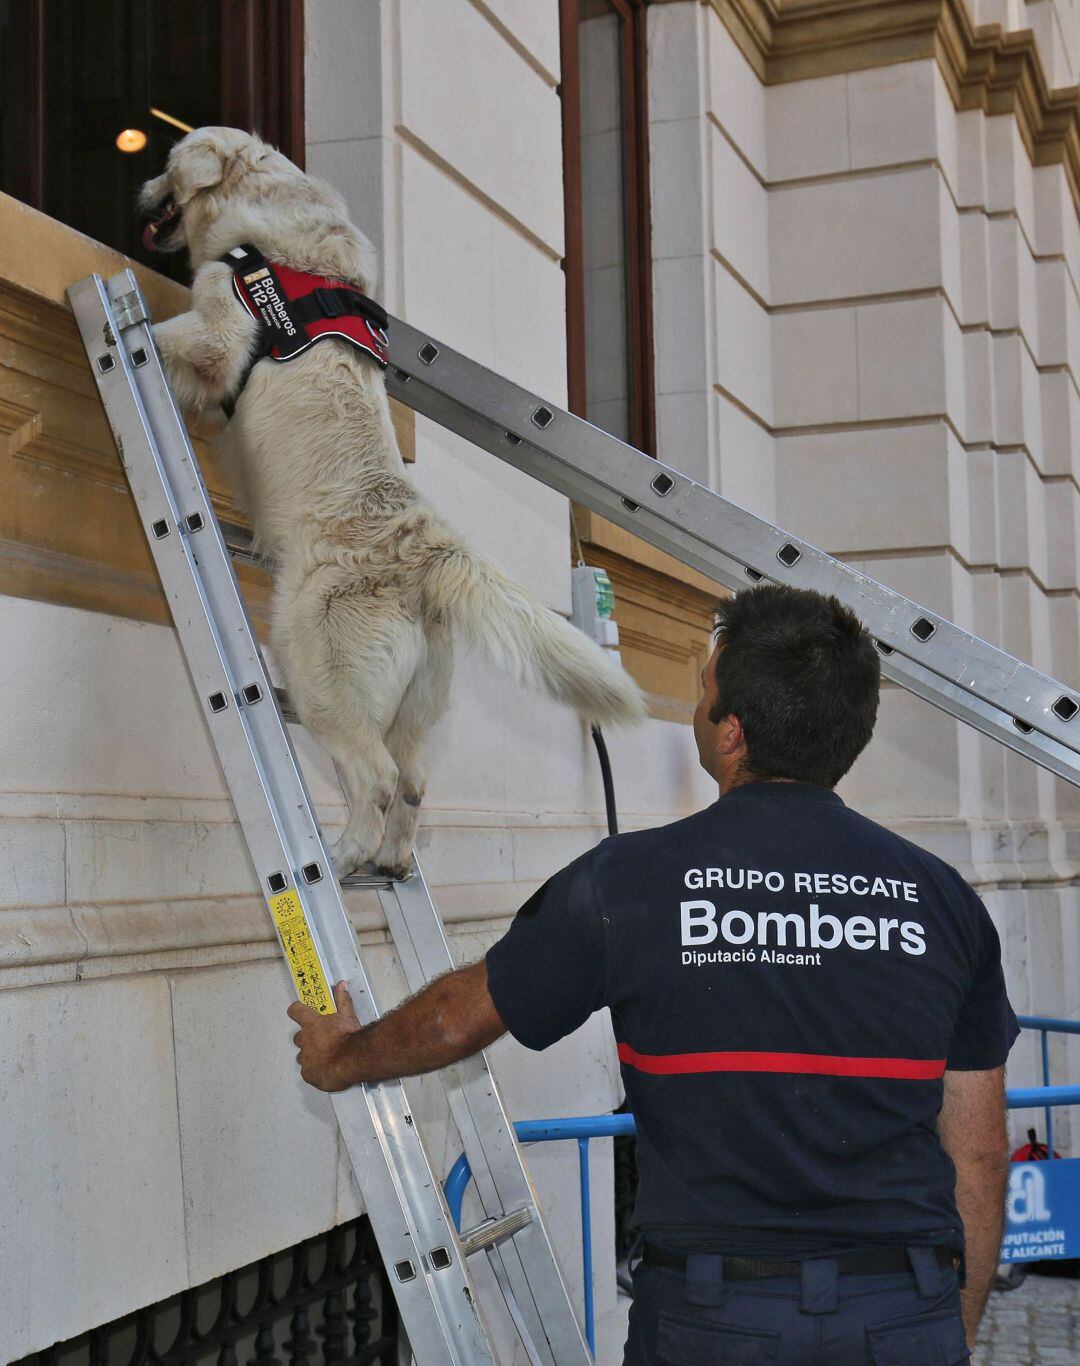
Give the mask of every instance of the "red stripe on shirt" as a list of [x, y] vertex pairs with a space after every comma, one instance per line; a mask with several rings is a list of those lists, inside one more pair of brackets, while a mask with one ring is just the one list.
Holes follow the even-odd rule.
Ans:
[[655, 1075], [680, 1075], [717, 1072], [756, 1072], [809, 1074], [871, 1078], [889, 1078], [928, 1080], [940, 1078], [946, 1069], [946, 1059], [919, 1059], [837, 1056], [816, 1054], [746, 1051], [707, 1052], [655, 1055], [641, 1053], [621, 1042], [617, 1047], [620, 1061], [642, 1072]]

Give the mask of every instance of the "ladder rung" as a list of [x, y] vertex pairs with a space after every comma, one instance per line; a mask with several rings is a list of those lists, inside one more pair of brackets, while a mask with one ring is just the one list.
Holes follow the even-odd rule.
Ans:
[[219, 518], [219, 525], [226, 549], [232, 558], [265, 565], [268, 561], [254, 551], [252, 534], [249, 529]]
[[400, 883], [407, 881], [414, 875], [410, 872], [404, 879], [394, 879], [379, 873], [363, 873], [357, 872], [340, 879], [340, 885], [347, 889], [365, 888], [379, 890], [390, 890]]
[[463, 1253], [468, 1257], [479, 1251], [489, 1249], [508, 1239], [532, 1222], [532, 1212], [528, 1207], [524, 1207], [516, 1211], [499, 1217], [486, 1219], [461, 1236], [460, 1242]]
[[[489, 1061], [482, 1052], [451, 1067], [446, 1073], [445, 1095], [470, 1165], [483, 1218], [499, 1220], [509, 1211], [531, 1210], [532, 1218], [498, 1246], [489, 1248], [489, 1261], [508, 1307], [524, 1338], [547, 1348], [538, 1357], [547, 1366], [591, 1366], [591, 1359], [577, 1320], [511, 1122], [502, 1103]], [[413, 879], [378, 894], [408, 987], [413, 992], [455, 966], [455, 959], [418, 862], [413, 858]]]
[[288, 693], [285, 689], [275, 686], [274, 690], [283, 719], [288, 724], [300, 724], [299, 719]]

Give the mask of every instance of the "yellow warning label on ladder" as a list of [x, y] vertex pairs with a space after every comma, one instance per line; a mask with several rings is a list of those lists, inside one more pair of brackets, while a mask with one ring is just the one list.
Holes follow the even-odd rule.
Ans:
[[293, 889], [269, 897], [269, 904], [300, 1001], [324, 1015], [336, 1012], [332, 991], [320, 964], [313, 939], [299, 898]]

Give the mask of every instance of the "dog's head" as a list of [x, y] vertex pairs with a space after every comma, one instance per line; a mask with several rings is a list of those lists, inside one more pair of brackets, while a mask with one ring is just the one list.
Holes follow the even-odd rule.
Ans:
[[316, 177], [304, 173], [287, 158], [253, 134], [231, 128], [205, 127], [188, 134], [172, 148], [163, 174], [144, 184], [138, 204], [148, 221], [142, 239], [150, 249], [169, 253], [187, 249], [194, 270], [236, 245], [251, 241], [299, 270], [351, 281], [366, 292], [373, 288], [376, 262], [371, 244], [349, 221], [347, 209], [339, 193]]
[[269, 173], [279, 177], [284, 173], [301, 174], [288, 159], [251, 133], [232, 128], [203, 127], [185, 136], [171, 149], [164, 173], [144, 184], [138, 204], [147, 221], [143, 234], [144, 246], [159, 252], [175, 252], [187, 247], [195, 257], [202, 238], [234, 194], [257, 198], [258, 188], [250, 182]]

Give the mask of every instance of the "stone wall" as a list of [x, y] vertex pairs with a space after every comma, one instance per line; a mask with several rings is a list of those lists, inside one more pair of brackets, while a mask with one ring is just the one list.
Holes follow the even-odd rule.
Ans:
[[[661, 454], [724, 494], [1074, 686], [1080, 673], [1078, 590], [1080, 250], [1076, 203], [1062, 164], [1034, 165], [1013, 114], [956, 108], [938, 60], [890, 61], [852, 43], [847, 71], [842, 40], [828, 53], [832, 74], [763, 82], [719, 13], [755, 7], [681, 3], [654, 8], [650, 28], [650, 98]], [[1077, 1017], [1080, 999], [1074, 966], [1080, 959], [1080, 792], [896, 689], [887, 686], [877, 736], [841, 789], [848, 801], [957, 864], [987, 900], [1002, 933], [1012, 998], [1018, 1010]], [[1075, 84], [1075, 5], [980, 5], [978, 22], [1035, 20], [1038, 53], [1055, 82]], [[1018, 1085], [1035, 1082], [1035, 1041], [1027, 1036], [1015, 1050], [1009, 1078]], [[1055, 1076], [1080, 1077], [1080, 1054], [1054, 1044]]]

